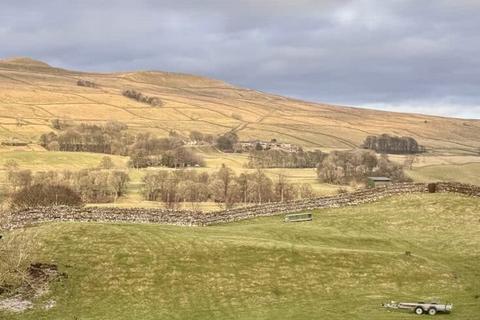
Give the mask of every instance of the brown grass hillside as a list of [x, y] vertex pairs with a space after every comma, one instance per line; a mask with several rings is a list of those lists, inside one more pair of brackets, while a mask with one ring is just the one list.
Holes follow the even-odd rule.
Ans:
[[[233, 86], [221, 81], [190, 75], [155, 71], [114, 73], [87, 73], [54, 68], [44, 63], [26, 58], [0, 60], [0, 142], [15, 139], [28, 142], [36, 142], [40, 134], [51, 131], [50, 122], [54, 118], [91, 122], [101, 122], [109, 120], [117, 120], [127, 123], [132, 130], [150, 131], [158, 135], [166, 135], [171, 129], [186, 135], [192, 130], [218, 134], [232, 130], [238, 133], [241, 139], [267, 139], [276, 138], [280, 141], [296, 143], [303, 146], [330, 149], [358, 147], [367, 135], [386, 133], [413, 136], [433, 152], [447, 154], [477, 154], [480, 147], [480, 121], [388, 112], [311, 103]], [[124, 97], [121, 93], [126, 89], [134, 89], [147, 95], [159, 97], [164, 104], [160, 107], [153, 107]], [[99, 88], [77, 87], [79, 79], [94, 81]]]

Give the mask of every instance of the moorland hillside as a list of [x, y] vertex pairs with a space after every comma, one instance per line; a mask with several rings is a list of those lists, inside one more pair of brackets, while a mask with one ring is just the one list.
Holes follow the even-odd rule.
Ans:
[[[132, 131], [148, 131], [160, 136], [167, 135], [172, 129], [185, 136], [192, 130], [213, 134], [220, 134], [232, 131], [237, 133], [241, 140], [257, 139], [268, 140], [274, 138], [280, 141], [298, 144], [307, 148], [348, 149], [360, 146], [368, 135], [388, 134], [413, 137], [430, 151], [440, 154], [477, 154], [480, 147], [480, 121], [401, 113], [396, 113], [307, 102], [234, 86], [221, 81], [192, 75], [154, 71], [98, 73], [71, 71], [53, 67], [45, 63], [27, 58], [0, 59], [0, 141], [14, 140], [37, 143], [40, 134], [52, 131], [51, 120], [58, 119], [95, 123], [116, 120], [126, 123]], [[139, 101], [122, 94], [127, 90], [142, 94], [146, 99]], [[151, 97], [156, 104], [144, 103]]]

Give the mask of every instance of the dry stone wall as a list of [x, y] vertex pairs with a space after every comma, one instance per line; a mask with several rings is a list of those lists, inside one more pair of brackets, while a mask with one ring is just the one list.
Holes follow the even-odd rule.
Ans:
[[152, 209], [134, 208], [65, 207], [34, 208], [13, 212], [11, 217], [10, 228], [17, 228], [44, 222], [59, 221], [75, 221], [129, 223], [154, 223], [184, 226], [204, 226], [248, 219], [310, 210], [322, 208], [330, 208], [348, 206], [374, 202], [386, 197], [399, 194], [434, 192], [453, 192], [473, 196], [480, 197], [480, 187], [466, 184], [441, 182], [435, 184], [434, 188], [430, 185], [422, 183], [407, 183], [369, 189], [364, 189], [351, 193], [340, 194], [335, 196], [322, 197], [306, 200], [302, 200], [280, 203], [269, 203], [207, 213], [184, 210]]

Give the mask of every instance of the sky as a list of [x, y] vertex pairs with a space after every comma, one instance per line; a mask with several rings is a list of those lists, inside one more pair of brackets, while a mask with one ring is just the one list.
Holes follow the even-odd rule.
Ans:
[[311, 101], [398, 111], [480, 119], [480, 0], [235, 0], [178, 0], [174, 1], [150, 0], [88, 0], [76, 1], [0, 0], [0, 58], [27, 56], [60, 67], [77, 70], [107, 72], [111, 71], [156, 70], [189, 73], [220, 79], [236, 85]]

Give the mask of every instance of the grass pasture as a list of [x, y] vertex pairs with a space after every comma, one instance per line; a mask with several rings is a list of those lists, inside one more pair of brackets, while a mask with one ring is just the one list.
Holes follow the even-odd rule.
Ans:
[[429, 181], [440, 181], [459, 182], [480, 185], [480, 162], [476, 162], [474, 163], [456, 164], [434, 165], [416, 168], [408, 172], [408, 175], [416, 181], [428, 182]]
[[[396, 320], [417, 318], [414, 314], [387, 311], [379, 306], [383, 301], [400, 300], [437, 299], [454, 303], [454, 312], [445, 318], [456, 320], [476, 320], [480, 311], [480, 199], [450, 194], [418, 194], [393, 197], [376, 203], [354, 207], [315, 211], [313, 222], [285, 224], [280, 216], [202, 228], [187, 228], [157, 225], [66, 223], [46, 224], [28, 229], [37, 235], [41, 248], [38, 255], [41, 261], [57, 263], [69, 278], [54, 285], [51, 291], [38, 302], [36, 308], [23, 314], [0, 314], [0, 318], [5, 320], [56, 319], [270, 319], [387, 319]], [[40, 307], [43, 300], [57, 300], [57, 306], [47, 311]], [[412, 256], [405, 255], [405, 251], [412, 251]]]
[[[29, 169], [33, 171], [64, 170], [77, 170], [97, 167], [101, 161], [103, 157], [107, 156], [106, 154], [79, 152], [63, 152], [41, 151], [9, 151], [5, 152], [0, 152], [0, 170], [2, 170], [5, 163], [10, 160], [15, 160], [21, 169]], [[108, 155], [118, 168], [126, 168], [128, 157], [117, 156], [113, 155]]]

